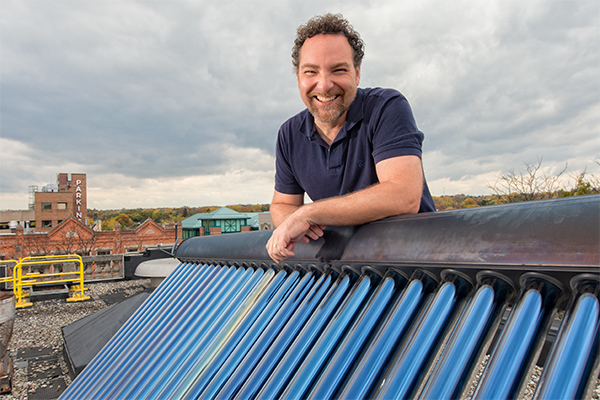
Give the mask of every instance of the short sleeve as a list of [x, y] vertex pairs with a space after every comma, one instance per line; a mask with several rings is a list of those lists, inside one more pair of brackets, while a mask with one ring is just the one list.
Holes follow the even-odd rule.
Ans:
[[275, 190], [281, 193], [288, 194], [303, 194], [304, 190], [297, 181], [293, 172], [291, 160], [290, 158], [291, 154], [290, 148], [289, 133], [283, 125], [279, 131], [276, 146], [276, 162], [275, 185]]
[[422, 144], [424, 137], [423, 133], [418, 130], [411, 108], [405, 97], [396, 91], [397, 95], [391, 97], [385, 101], [380, 102], [373, 110], [372, 137], [373, 145], [373, 158], [376, 163], [389, 158], [406, 155], [415, 155], [421, 158], [422, 152]]

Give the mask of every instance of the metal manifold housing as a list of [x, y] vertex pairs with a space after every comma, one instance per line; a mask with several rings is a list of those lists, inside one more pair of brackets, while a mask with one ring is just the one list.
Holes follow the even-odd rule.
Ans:
[[264, 231], [192, 238], [182, 242], [175, 253], [181, 264], [157, 289], [66, 390], [60, 399], [98, 398], [109, 399], [450, 399], [458, 398], [495, 399], [529, 398], [542, 399], [591, 398], [599, 388], [600, 196], [592, 195], [569, 198], [395, 217], [356, 227], [328, 227], [320, 240], [298, 244], [295, 257], [277, 265], [269, 260], [265, 247], [271, 231]]

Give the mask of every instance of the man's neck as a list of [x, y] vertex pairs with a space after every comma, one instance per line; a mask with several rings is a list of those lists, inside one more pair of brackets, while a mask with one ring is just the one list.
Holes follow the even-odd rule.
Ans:
[[315, 119], [314, 121], [316, 130], [322, 139], [330, 146], [333, 142], [337, 136], [344, 124], [347, 116], [347, 112], [335, 121], [331, 123], [324, 123], [319, 121]]

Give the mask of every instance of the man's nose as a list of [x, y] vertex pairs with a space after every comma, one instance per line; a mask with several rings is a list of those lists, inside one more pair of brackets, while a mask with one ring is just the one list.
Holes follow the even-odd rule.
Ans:
[[317, 86], [317, 90], [321, 92], [326, 93], [330, 91], [335, 85], [329, 74], [319, 74], [318, 79]]

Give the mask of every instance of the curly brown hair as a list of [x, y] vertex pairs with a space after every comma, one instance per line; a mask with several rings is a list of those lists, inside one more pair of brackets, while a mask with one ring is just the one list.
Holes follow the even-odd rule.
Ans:
[[307, 21], [305, 24], [298, 27], [296, 37], [292, 51], [293, 66], [296, 72], [299, 67], [299, 62], [300, 50], [306, 40], [320, 34], [333, 34], [344, 35], [347, 39], [353, 51], [354, 67], [360, 67], [364, 54], [364, 42], [360, 37], [359, 33], [355, 31], [351, 24], [340, 14], [334, 14], [328, 13], [321, 16], [316, 16]]

